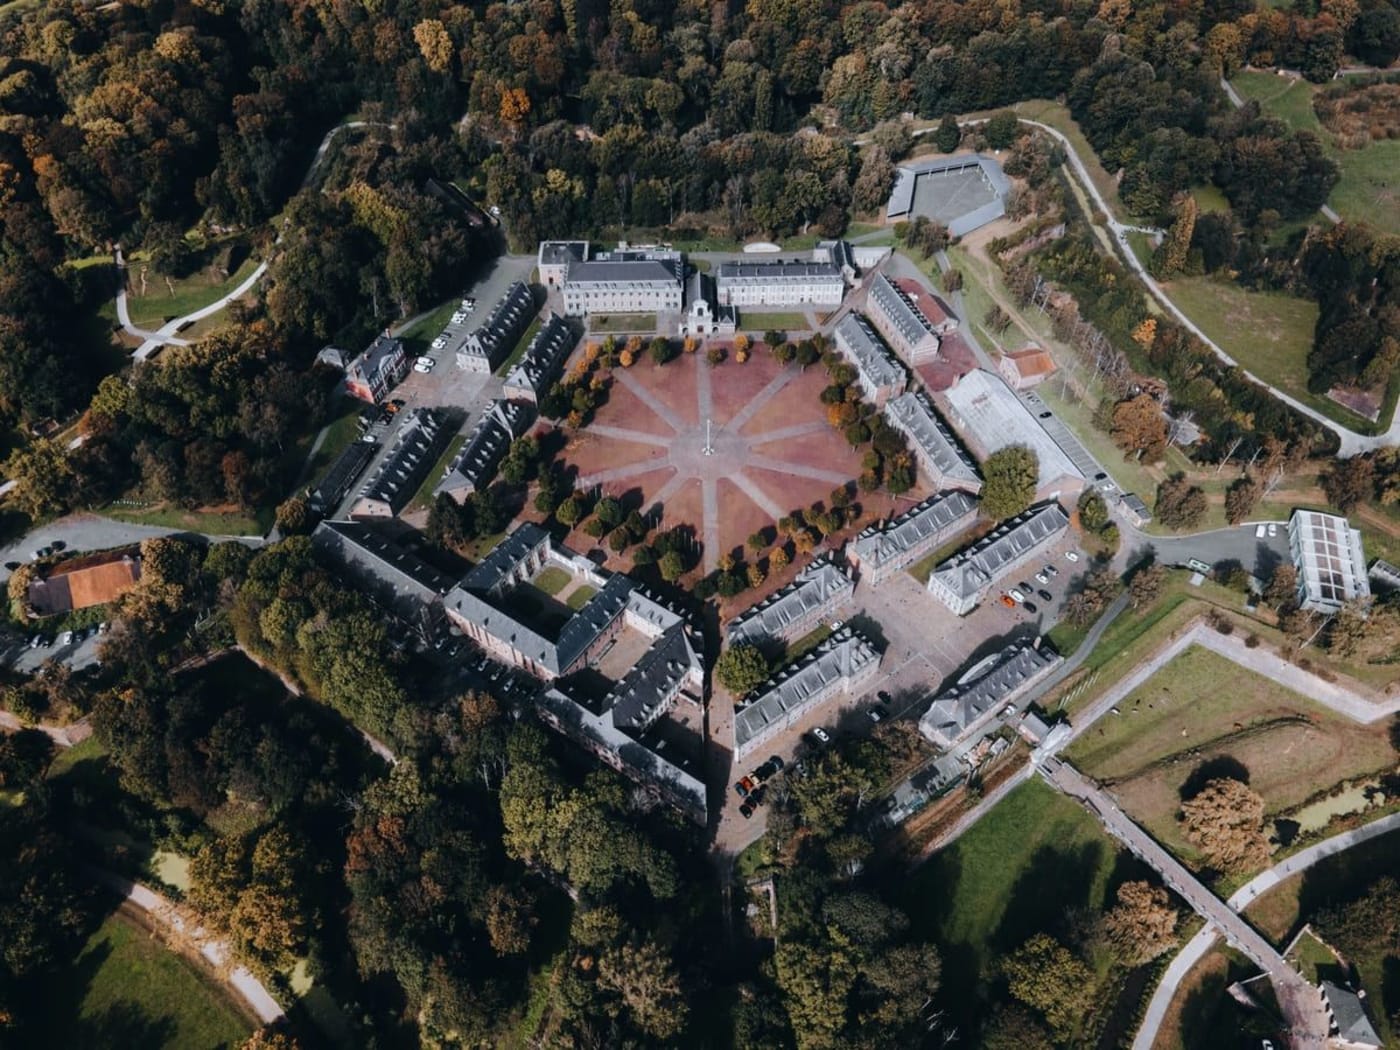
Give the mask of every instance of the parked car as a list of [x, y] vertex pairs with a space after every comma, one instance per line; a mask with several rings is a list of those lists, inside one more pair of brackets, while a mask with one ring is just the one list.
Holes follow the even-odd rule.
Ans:
[[746, 776], [737, 781], [734, 788], [741, 798], [748, 798], [757, 786], [757, 783], [752, 776]]
[[36, 634], [31, 639], [27, 648], [34, 649], [39, 648], [42, 643], [42, 635]]
[[1047, 590], [1041, 589], [1036, 592], [1042, 600], [1048, 602], [1053, 600], [1053, 594]]
[[430, 373], [432, 370], [431, 366], [426, 366], [420, 363], [416, 362], [413, 366], [413, 370], [415, 373], [424, 374]]
[[1013, 588], [1008, 592], [1008, 596], [1017, 604], [1023, 604], [1026, 600], [1025, 596], [1019, 589]]
[[751, 818], [755, 808], [751, 802], [746, 801], [739, 806], [739, 811], [743, 817], [746, 820]]
[[97, 626], [97, 633], [100, 635], [106, 635], [110, 628], [110, 622], [104, 621]]
[[763, 803], [766, 793], [766, 786], [760, 785], [755, 788], [746, 801], [750, 804], [756, 807]]
[[440, 336], [431, 341], [431, 348], [435, 350], [441, 350], [445, 348], [447, 344], [446, 337]]
[[1058, 576], [1059, 570], [1052, 564], [1047, 563], [1044, 567], [1043, 571], [1052, 579]]
[[464, 312], [458, 311], [451, 316], [451, 323], [455, 325], [464, 323], [466, 319], [466, 315]]
[[1049, 580], [1048, 575], [1043, 571], [1035, 573], [1035, 579], [1042, 584], [1048, 584]]
[[1004, 593], [1000, 595], [1000, 600], [1003, 605], [1009, 608], [1015, 608], [1016, 602], [1011, 598], [1009, 594]]
[[66, 646], [72, 644], [74, 640], [74, 632], [71, 630], [65, 630], [59, 637], [59, 644], [62, 646]]
[[402, 408], [407, 404], [404, 398], [395, 398], [390, 401], [389, 404], [397, 408]]
[[766, 782], [769, 778], [777, 773], [781, 767], [773, 765], [771, 759], [757, 767], [752, 775], [761, 783]]
[[780, 772], [785, 768], [786, 764], [782, 758], [777, 755], [772, 755], [768, 760], [768, 764], [772, 765], [776, 771]]
[[58, 552], [64, 550], [66, 547], [66, 542], [62, 540], [54, 540], [50, 546], [53, 551]]
[[816, 727], [812, 730], [812, 734], [821, 744], [830, 744], [832, 737], [821, 727]]
[[12, 572], [20, 567], [21, 563], [16, 561], [5, 562], [5, 569]]
[[1036, 614], [1039, 608], [1031, 601], [1028, 600], [1024, 602], [1023, 607], [1024, 611], [1030, 614]]
[[1268, 536], [1274, 539], [1277, 535], [1277, 523], [1270, 522], [1268, 526]]
[[867, 710], [867, 715], [873, 723], [878, 724], [885, 720], [888, 716], [888, 711], [880, 705], [875, 705]]
[[887, 692], [883, 690], [877, 692], [877, 699], [883, 704], [888, 705], [892, 705], [893, 701], [891, 695]]
[[844, 620], [837, 619], [830, 622], [830, 627], [833, 632], [838, 631], [844, 626]]
[[436, 361], [435, 359], [429, 356], [420, 356], [416, 358], [415, 363], [423, 366], [429, 368], [435, 367]]
[[1080, 559], [1080, 555], [1074, 550], [1065, 551], [1065, 558], [1072, 563], [1077, 563]]
[[1265, 537], [1267, 532], [1267, 527], [1265, 523], [1260, 523], [1256, 525], [1254, 534], [1256, 539], [1261, 539]]
[[1022, 591], [1022, 593], [1028, 596], [1032, 594], [1035, 589], [1032, 584], [1023, 581], [1018, 584], [1018, 589]]

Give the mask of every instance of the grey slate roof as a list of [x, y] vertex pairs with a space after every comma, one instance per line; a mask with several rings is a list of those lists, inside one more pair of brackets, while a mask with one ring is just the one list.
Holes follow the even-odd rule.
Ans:
[[1362, 1001], [1355, 991], [1341, 987], [1330, 981], [1323, 980], [1319, 985], [1331, 1009], [1339, 1037], [1351, 1043], [1359, 1045], [1381, 1047], [1382, 1041], [1366, 1014]]
[[480, 327], [470, 333], [457, 351], [459, 355], [484, 358], [493, 366], [513, 349], [528, 327], [535, 312], [535, 302], [532, 290], [522, 282], [515, 282], [507, 290], [504, 296], [497, 302]]
[[1062, 658], [1045, 646], [1038, 649], [1018, 643], [1003, 649], [985, 670], [973, 669], [974, 677], [963, 680], [938, 694], [920, 721], [920, 732], [936, 743], [949, 744], [985, 715], [1012, 699], [1041, 675], [1060, 662]]
[[1051, 501], [1031, 508], [1014, 518], [1008, 519], [991, 532], [935, 568], [933, 578], [963, 599], [975, 595], [998, 579], [1025, 554], [1055, 536], [1069, 525], [1069, 518], [1058, 502]]
[[977, 501], [962, 490], [952, 490], [931, 496], [885, 524], [875, 523], [862, 530], [853, 542], [853, 552], [862, 565], [876, 568], [897, 558], [932, 534], [941, 531], [957, 520], [976, 511]]
[[419, 408], [412, 411], [399, 429], [394, 444], [378, 468], [360, 492], [361, 498], [384, 503], [397, 513], [411, 498], [438, 455], [445, 432], [442, 417], [433, 409]]
[[480, 418], [460, 450], [446, 469], [443, 477], [435, 489], [439, 492], [451, 492], [467, 488], [478, 492], [490, 481], [526, 420], [527, 408], [520, 403], [497, 399]]
[[683, 263], [673, 259], [648, 259], [628, 258], [610, 259], [603, 257], [587, 262], [571, 263], [568, 267], [566, 282], [572, 286], [592, 286], [608, 288], [621, 284], [659, 287], [677, 285], [682, 281]]
[[902, 432], [933, 463], [941, 477], [933, 479], [940, 482], [944, 480], [963, 483], [976, 490], [980, 489], [981, 481], [975, 461], [961, 446], [951, 432], [937, 416], [930, 401], [921, 393], [910, 391], [892, 400], [885, 407], [885, 414], [890, 425]]
[[853, 359], [853, 363], [870, 384], [876, 387], [902, 387], [908, 379], [906, 373], [865, 318], [851, 311], [836, 326], [834, 332], [838, 348], [845, 354]]
[[869, 297], [879, 304], [906, 342], [912, 345], [929, 336], [938, 337], [933, 325], [903, 291], [891, 282], [883, 272], [878, 274], [870, 288]]
[[802, 621], [816, 611], [827, 608], [851, 596], [855, 584], [828, 553], [814, 560], [790, 583], [734, 619], [727, 628], [728, 645], [750, 644], [769, 638], [781, 638], [792, 624]]
[[587, 241], [544, 241], [539, 245], [538, 262], [542, 265], [552, 265], [571, 264], [583, 261], [587, 257], [589, 245]]
[[553, 314], [539, 329], [520, 360], [511, 370], [505, 379], [505, 387], [529, 391], [539, 398], [553, 380], [576, 341], [574, 331], [562, 317]]
[[371, 527], [362, 523], [347, 521], [322, 521], [313, 532], [312, 545], [317, 554], [351, 574], [358, 586], [400, 619], [412, 622], [422, 615], [424, 607], [439, 603], [455, 584], [452, 578], [428, 565], [411, 552], [383, 536]]
[[335, 459], [309, 494], [309, 504], [323, 514], [336, 507], [349, 491], [380, 447], [377, 441], [361, 439], [350, 443]]
[[769, 726], [786, 718], [794, 711], [830, 696], [840, 680], [853, 678], [877, 664], [881, 657], [869, 641], [848, 627], [844, 627], [796, 663], [786, 667], [762, 686], [753, 701], [735, 713], [736, 748], [742, 749], [748, 741], [762, 734]]
[[680, 619], [676, 616], [676, 623], [665, 629], [636, 664], [615, 685], [606, 702], [616, 727], [632, 733], [643, 733], [668, 708], [687, 676], [699, 672], [700, 661], [692, 646]]

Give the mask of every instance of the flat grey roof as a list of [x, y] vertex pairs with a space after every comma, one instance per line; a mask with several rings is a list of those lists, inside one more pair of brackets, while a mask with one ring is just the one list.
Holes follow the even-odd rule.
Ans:
[[982, 369], [977, 369], [963, 376], [943, 394], [952, 409], [953, 422], [965, 429], [972, 441], [988, 455], [1010, 445], [1025, 445], [1036, 454], [1039, 466], [1038, 484], [1043, 487], [1063, 478], [1082, 479], [1086, 477], [1046, 429], [1042, 422], [1001, 377]]
[[575, 286], [589, 285], [609, 289], [624, 285], [658, 287], [679, 285], [682, 278], [681, 264], [673, 260], [639, 259], [626, 258], [619, 260], [598, 260], [569, 264], [565, 280], [566, 285]]
[[818, 279], [845, 281], [840, 266], [830, 262], [795, 260], [787, 261], [775, 260], [756, 262], [725, 262], [720, 264], [715, 273], [720, 284], [731, 283], [797, 282]]

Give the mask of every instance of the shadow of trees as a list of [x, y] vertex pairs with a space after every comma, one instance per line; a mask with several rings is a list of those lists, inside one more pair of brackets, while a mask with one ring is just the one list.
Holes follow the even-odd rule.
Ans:
[[1231, 755], [1220, 755], [1201, 763], [1188, 776], [1179, 789], [1179, 796], [1182, 802], [1188, 801], [1200, 794], [1210, 781], [1225, 778], [1238, 780], [1246, 784], [1250, 782], [1250, 771], [1245, 765]]

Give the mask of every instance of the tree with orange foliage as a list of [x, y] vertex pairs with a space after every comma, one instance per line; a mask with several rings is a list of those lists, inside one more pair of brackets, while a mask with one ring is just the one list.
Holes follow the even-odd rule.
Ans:
[[523, 88], [502, 88], [499, 112], [499, 117], [502, 122], [514, 128], [519, 128], [527, 118], [531, 110], [530, 98]]
[[619, 363], [625, 368], [629, 368], [633, 366], [636, 360], [636, 356], [633, 350], [629, 347], [625, 347], [621, 352], [619, 356]]

